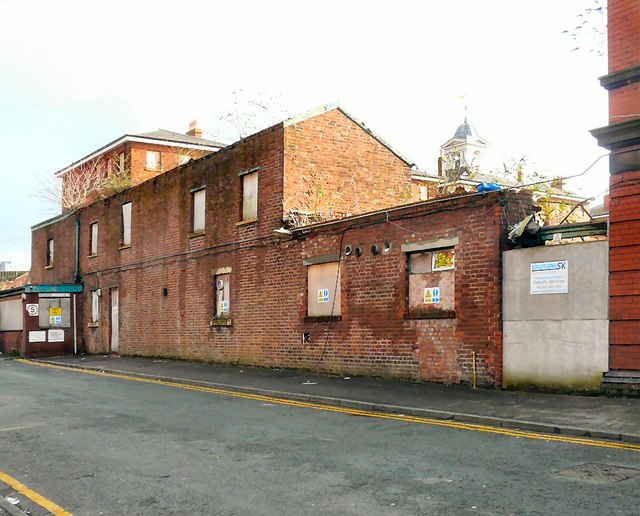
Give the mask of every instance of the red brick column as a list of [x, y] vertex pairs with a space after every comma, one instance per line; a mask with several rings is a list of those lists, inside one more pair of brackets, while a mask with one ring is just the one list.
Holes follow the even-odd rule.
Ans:
[[610, 164], [610, 225], [609, 232], [610, 254], [610, 306], [610, 370], [640, 370], [640, 2], [636, 0], [608, 0], [608, 25], [609, 73], [600, 79], [601, 83], [609, 92], [609, 126], [592, 131], [601, 146], [611, 149]]

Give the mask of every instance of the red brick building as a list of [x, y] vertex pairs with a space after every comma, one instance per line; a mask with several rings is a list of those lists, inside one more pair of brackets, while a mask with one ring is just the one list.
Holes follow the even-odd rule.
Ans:
[[339, 108], [328, 108], [273, 126], [210, 155], [181, 166], [113, 196], [33, 227], [31, 279], [35, 285], [83, 283], [80, 345], [89, 352], [119, 352], [125, 354], [178, 357], [248, 364], [308, 368], [354, 374], [373, 374], [455, 383], [476, 381], [483, 385], [501, 385], [502, 341], [501, 314], [501, 251], [505, 246], [506, 222], [514, 223], [525, 215], [519, 211], [531, 205], [530, 195], [503, 192], [469, 195], [406, 205], [412, 165], [356, 119]]
[[608, 0], [608, 74], [600, 78], [601, 85], [609, 91], [609, 126], [591, 131], [600, 145], [610, 150], [609, 232], [610, 296], [609, 314], [610, 322], [610, 369], [619, 375], [625, 372], [640, 384], [640, 3], [636, 0]]
[[201, 138], [202, 130], [197, 127], [197, 121], [190, 123], [190, 130], [185, 134], [164, 130], [159, 130], [147, 133], [124, 135], [55, 173], [62, 180], [62, 211], [73, 210], [107, 196], [135, 185], [187, 162], [217, 151], [224, 146], [219, 143]]

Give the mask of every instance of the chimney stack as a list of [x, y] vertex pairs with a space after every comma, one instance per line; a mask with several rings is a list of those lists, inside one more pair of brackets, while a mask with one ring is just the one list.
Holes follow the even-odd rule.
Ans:
[[202, 138], [203, 130], [197, 127], [197, 120], [192, 120], [189, 124], [189, 130], [186, 134], [190, 136], [193, 136], [197, 138]]

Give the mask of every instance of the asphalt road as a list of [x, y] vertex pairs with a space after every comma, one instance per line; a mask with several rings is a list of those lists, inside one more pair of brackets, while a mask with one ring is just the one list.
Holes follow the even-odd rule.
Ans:
[[[186, 514], [224, 515], [385, 514], [636, 514], [640, 503], [640, 452], [515, 437], [378, 418], [363, 417], [126, 380], [33, 366], [12, 361], [0, 361], [0, 470], [75, 515]], [[34, 515], [48, 513], [19, 495]], [[15, 493], [0, 482], [0, 495]]]

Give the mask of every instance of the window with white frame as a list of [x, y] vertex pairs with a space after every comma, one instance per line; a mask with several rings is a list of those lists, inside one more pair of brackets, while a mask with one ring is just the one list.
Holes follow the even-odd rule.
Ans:
[[48, 267], [52, 267], [54, 262], [54, 240], [55, 239], [51, 238], [47, 240], [47, 245], [46, 266]]
[[90, 237], [89, 248], [89, 256], [93, 256], [97, 255], [98, 249], [98, 222], [94, 222], [90, 224], [89, 239]]
[[121, 242], [123, 246], [131, 246], [131, 229], [132, 207], [132, 202], [122, 204], [122, 212], [121, 235]]
[[99, 288], [91, 291], [91, 323], [95, 325], [99, 324], [100, 312], [100, 296], [101, 292]]
[[161, 165], [161, 153], [158, 151], [146, 151], [146, 169], [151, 170], [159, 170]]
[[341, 307], [340, 264], [337, 260], [332, 262], [312, 264], [307, 266], [308, 284], [308, 294], [307, 313], [309, 317], [320, 317], [337, 316], [341, 315]]
[[217, 319], [223, 319], [230, 318], [231, 314], [230, 299], [230, 273], [225, 273], [221, 274], [214, 275], [215, 305], [214, 317]]
[[242, 176], [242, 220], [252, 220], [257, 218], [258, 214], [258, 171], [252, 171]]
[[192, 232], [197, 233], [204, 232], [205, 228], [206, 198], [206, 191], [204, 187], [192, 191]]

